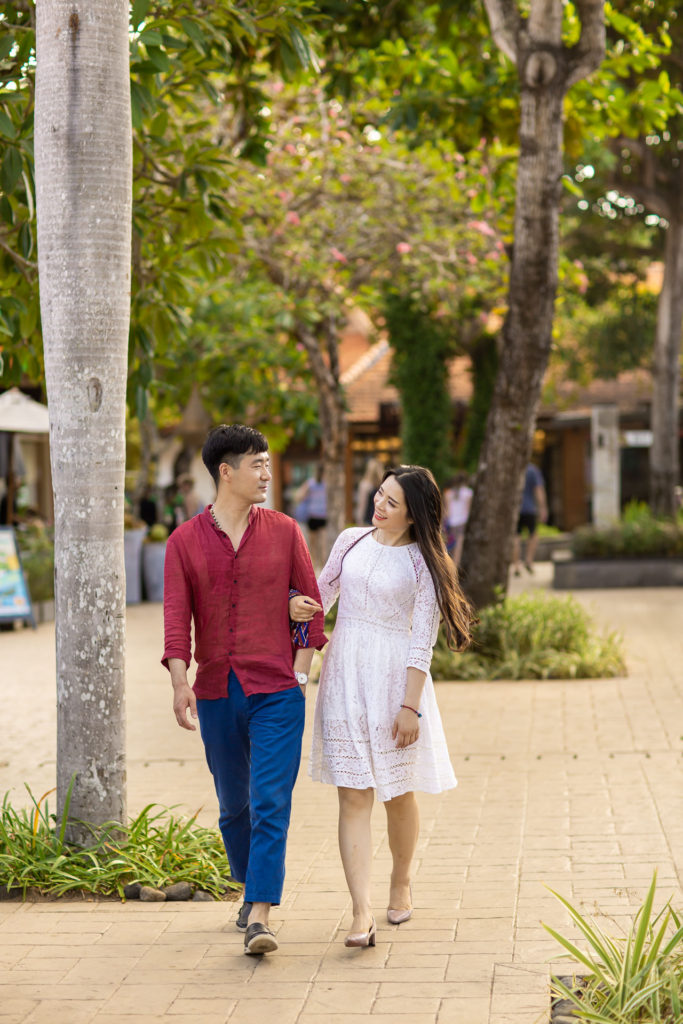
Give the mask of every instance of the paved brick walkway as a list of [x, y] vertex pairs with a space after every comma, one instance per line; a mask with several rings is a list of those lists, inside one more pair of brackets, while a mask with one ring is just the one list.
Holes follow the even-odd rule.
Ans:
[[[410, 923], [391, 928], [383, 917], [390, 855], [382, 832], [383, 808], [376, 808], [375, 890], [379, 929], [375, 950], [345, 950], [340, 939], [349, 923], [350, 909], [336, 847], [336, 800], [332, 788], [315, 785], [302, 773], [295, 795], [285, 900], [274, 916], [282, 951], [259, 962], [243, 956], [232, 904], [0, 903], [0, 1024], [152, 1024], [163, 1019], [176, 1024], [245, 1024], [265, 1020], [283, 1024], [357, 1024], [360, 1017], [411, 1024], [524, 1024], [547, 1020], [549, 962], [559, 951], [539, 922], [569, 930], [567, 918], [546, 887], [553, 887], [586, 909], [627, 922], [657, 867], [661, 900], [673, 893], [683, 906], [683, 639], [680, 592], [663, 590], [595, 591], [581, 596], [600, 620], [626, 636], [630, 674], [626, 679], [580, 682], [438, 684], [438, 695], [460, 786], [453, 794], [421, 798], [423, 825], [414, 882], [416, 914]], [[159, 665], [160, 607], [141, 606], [129, 609], [129, 810], [134, 812], [152, 800], [200, 811], [203, 822], [215, 822], [215, 800], [197, 737], [180, 732], [172, 721], [167, 678]], [[0, 634], [6, 724], [0, 749], [0, 794], [11, 788], [16, 804], [25, 800], [24, 781], [39, 795], [54, 785], [54, 662], [52, 629]], [[534, 580], [515, 581], [515, 587], [546, 585], [548, 572], [542, 566]]]

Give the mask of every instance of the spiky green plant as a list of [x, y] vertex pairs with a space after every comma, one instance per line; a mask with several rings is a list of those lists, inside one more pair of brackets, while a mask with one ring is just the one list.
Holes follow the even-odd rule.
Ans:
[[96, 828], [89, 827], [91, 842], [85, 847], [70, 846], [65, 840], [71, 792], [70, 786], [61, 822], [50, 813], [47, 801], [50, 791], [37, 800], [26, 786], [33, 806], [14, 810], [6, 793], [0, 811], [0, 884], [10, 891], [21, 891], [25, 897], [29, 890], [60, 896], [70, 892], [88, 893], [103, 896], [122, 895], [125, 884], [135, 881], [155, 888], [184, 880], [218, 897], [228, 889], [229, 867], [219, 831], [196, 824], [197, 813], [190, 818], [174, 817], [171, 810], [151, 803], [127, 824], [109, 822]]
[[572, 941], [545, 924], [546, 929], [587, 972], [580, 990], [573, 990], [556, 977], [552, 979], [554, 992], [573, 1003], [575, 1019], [593, 1024], [683, 1024], [683, 923], [668, 901], [657, 914], [653, 910], [656, 887], [656, 871], [646, 897], [626, 935], [613, 938], [597, 925], [583, 916], [561, 894], [553, 893], [567, 910], [588, 944], [588, 951], [583, 951]]

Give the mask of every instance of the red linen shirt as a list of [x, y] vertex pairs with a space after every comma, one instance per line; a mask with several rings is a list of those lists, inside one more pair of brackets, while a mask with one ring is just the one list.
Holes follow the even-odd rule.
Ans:
[[[290, 587], [319, 600], [319, 593], [307, 545], [296, 522], [280, 512], [252, 506], [248, 526], [236, 552], [228, 536], [216, 526], [209, 508], [177, 528], [167, 541], [164, 578], [164, 609], [165, 647], [162, 662], [167, 668], [169, 658], [183, 659], [189, 668], [191, 657], [190, 630], [194, 618], [195, 658], [198, 666], [193, 689], [198, 698], [213, 699], [227, 696], [229, 670], [233, 668], [246, 694], [277, 692], [295, 686], [288, 606]], [[319, 648], [326, 643], [323, 614], [319, 612], [310, 623], [308, 646]]]

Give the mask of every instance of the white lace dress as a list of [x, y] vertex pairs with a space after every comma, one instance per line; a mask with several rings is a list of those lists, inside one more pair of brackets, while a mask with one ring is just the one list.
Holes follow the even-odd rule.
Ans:
[[[439, 611], [431, 575], [416, 543], [397, 547], [381, 545], [365, 527], [347, 529], [339, 536], [319, 579], [320, 594], [326, 613], [339, 595], [339, 608], [335, 628], [324, 658], [315, 710], [313, 739], [309, 770], [313, 780], [356, 789], [375, 788], [378, 801], [385, 801], [409, 791], [440, 792], [456, 785], [429, 669], [439, 623]], [[392, 725], [405, 698], [406, 672], [410, 665], [428, 673], [421, 701], [420, 737], [414, 745], [399, 749], [391, 735]]]

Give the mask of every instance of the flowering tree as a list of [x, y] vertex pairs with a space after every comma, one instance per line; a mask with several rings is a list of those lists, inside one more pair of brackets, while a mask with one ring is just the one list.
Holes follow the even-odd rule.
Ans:
[[472, 284], [473, 274], [487, 279], [492, 303], [499, 293], [504, 245], [496, 230], [472, 210], [472, 197], [480, 195], [477, 185], [491, 187], [489, 170], [481, 153], [475, 154], [466, 168], [464, 158], [448, 145], [441, 154], [429, 146], [411, 150], [405, 138], [380, 131], [369, 123], [361, 107], [327, 99], [317, 86], [291, 96], [276, 85], [270, 100], [272, 126], [266, 165], [258, 174], [244, 173], [235, 181], [234, 204], [241, 204], [240, 218], [246, 243], [245, 261], [257, 261], [282, 296], [291, 334], [307, 354], [318, 395], [324, 469], [328, 496], [328, 527], [330, 543], [344, 526], [345, 459], [348, 436], [345, 401], [339, 373], [338, 340], [349, 306], [360, 303], [370, 313], [381, 307], [387, 285], [423, 296], [443, 311], [455, 309]]

